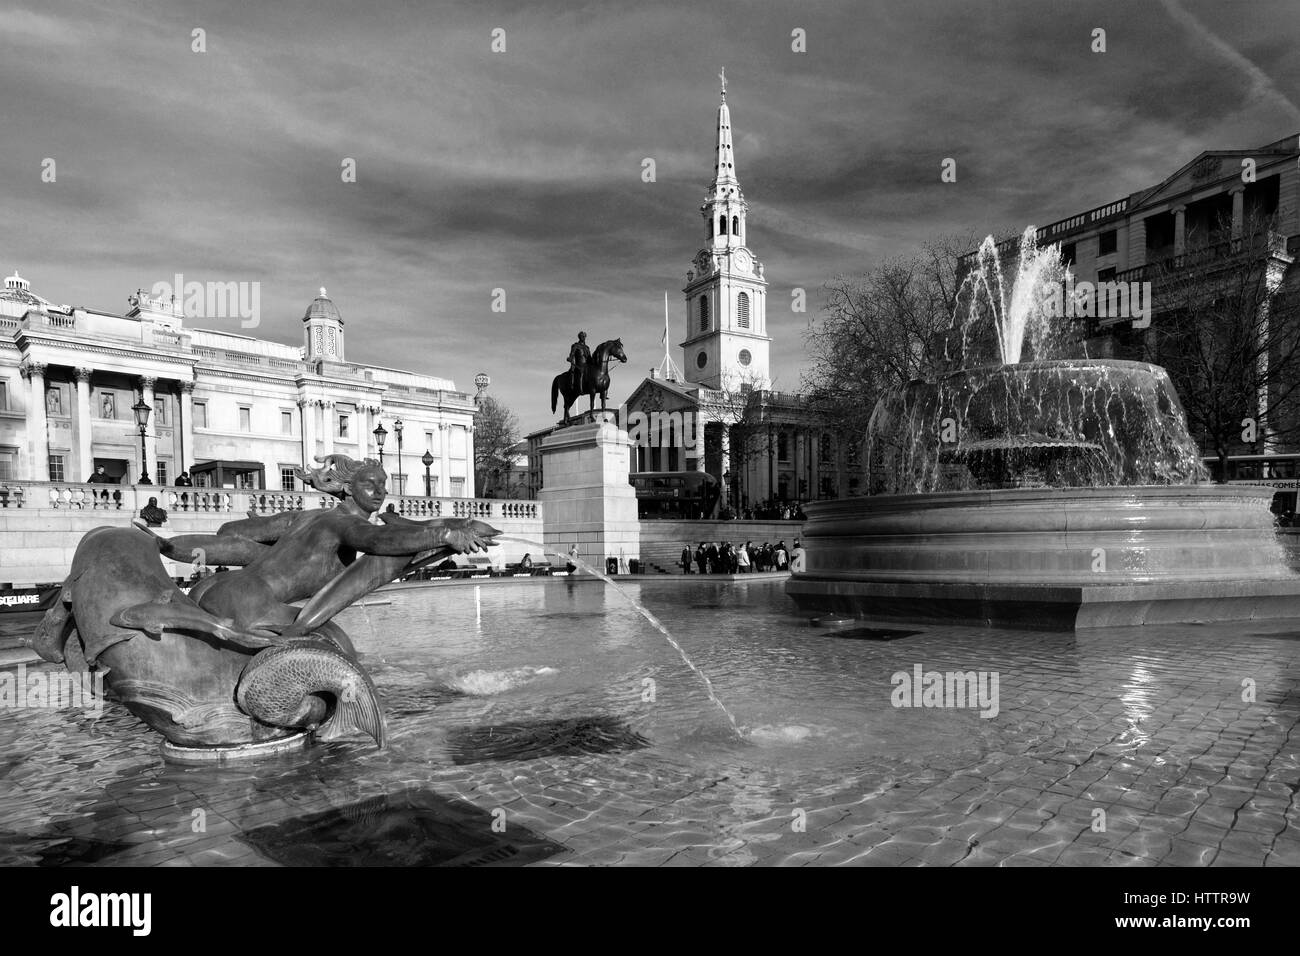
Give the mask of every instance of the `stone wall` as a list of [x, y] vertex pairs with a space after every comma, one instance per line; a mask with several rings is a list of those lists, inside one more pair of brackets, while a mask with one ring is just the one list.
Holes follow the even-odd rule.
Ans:
[[[317, 493], [221, 492], [148, 486], [69, 486], [51, 483], [22, 483], [22, 494], [15, 494], [18, 486], [6, 487], [7, 494], [0, 496], [0, 583], [18, 587], [61, 582], [68, 574], [77, 545], [87, 532], [101, 526], [128, 526], [149, 497], [157, 497], [164, 506], [173, 505], [165, 525], [156, 531], [163, 536], [194, 533], [215, 533], [223, 523], [245, 517], [248, 513], [273, 514], [288, 510], [313, 510], [333, 501]], [[542, 506], [530, 501], [396, 497], [390, 500], [398, 512], [417, 521], [436, 517], [475, 517], [487, 522], [506, 534], [541, 542], [543, 535]], [[537, 547], [507, 540], [489, 551], [488, 557], [493, 567], [516, 562], [528, 551], [537, 562]], [[170, 576], [189, 577], [192, 567], [164, 560]], [[101, 493], [107, 487], [121, 496], [102, 503], [89, 499], [89, 493]], [[199, 511], [179, 511], [179, 496], [186, 493], [186, 507], [208, 509]], [[202, 505], [196, 504], [197, 492], [203, 494]]]

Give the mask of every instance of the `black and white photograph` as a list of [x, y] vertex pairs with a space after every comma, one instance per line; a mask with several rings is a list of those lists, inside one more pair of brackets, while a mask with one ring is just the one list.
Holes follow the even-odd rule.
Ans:
[[[1300, 866], [1300, 7], [1290, 0], [858, 0], [686, 3], [16, 0], [0, 13], [0, 189], [7, 217], [0, 262], [0, 873], [53, 869], [66, 884], [38, 917], [51, 927], [150, 927], [140, 906], [111, 907], [68, 873], [144, 872], [163, 893], [166, 868], [227, 869], [204, 882], [224, 894], [255, 868], [306, 867], [789, 867], [1052, 868], [1042, 887], [1111, 875], [1088, 917], [1112, 933], [1174, 927], [1237, 940], [1254, 913], [1243, 872]], [[1166, 893], [1116, 881], [1118, 870], [1174, 877]]]

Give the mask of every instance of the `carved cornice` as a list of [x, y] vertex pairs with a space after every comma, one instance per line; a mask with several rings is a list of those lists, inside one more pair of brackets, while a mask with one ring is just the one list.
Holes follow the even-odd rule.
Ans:
[[147, 390], [152, 391], [156, 385], [157, 377], [149, 376], [139, 376], [137, 380], [139, 385], [142, 390]]
[[75, 367], [74, 372], [75, 380], [79, 383], [84, 382], [88, 384], [93, 374], [93, 369], [86, 367]]
[[174, 383], [176, 392], [184, 394], [191, 394], [195, 391], [196, 382], [189, 380], [181, 380]]
[[43, 378], [48, 367], [46, 363], [28, 360], [23, 363], [19, 366], [20, 375], [25, 379], [29, 379], [33, 376], [39, 376]]

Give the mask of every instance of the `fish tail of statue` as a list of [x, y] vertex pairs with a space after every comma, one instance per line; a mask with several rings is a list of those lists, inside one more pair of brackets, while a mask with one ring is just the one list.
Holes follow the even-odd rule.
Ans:
[[[375, 686], [367, 673], [354, 659], [338, 650], [333, 644], [318, 640], [305, 640], [264, 650], [251, 660], [236, 687], [236, 701], [241, 710], [262, 723], [285, 728], [318, 728], [319, 739], [332, 740], [361, 733], [371, 737], [381, 749], [386, 742], [386, 725]], [[322, 699], [328, 699], [333, 705], [326, 713], [322, 710]]]

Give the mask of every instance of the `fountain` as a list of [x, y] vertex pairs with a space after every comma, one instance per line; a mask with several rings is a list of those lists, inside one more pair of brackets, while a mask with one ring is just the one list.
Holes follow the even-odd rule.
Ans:
[[1175, 391], [1164, 370], [1148, 363], [1086, 358], [1074, 327], [1051, 305], [1066, 276], [1057, 245], [1039, 250], [1032, 227], [1024, 233], [1010, 282], [991, 236], [984, 241], [961, 288], [944, 354], [950, 369], [929, 381], [915, 381], [882, 397], [869, 419], [866, 465], [872, 496], [811, 504], [803, 534], [808, 567], [788, 583], [787, 592], [804, 609], [878, 617], [1063, 628], [1300, 616], [1300, 578], [1288, 569], [1275, 535], [1270, 488], [1209, 484]]

